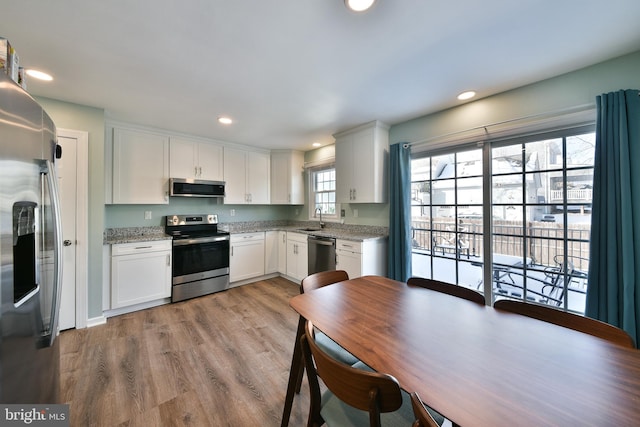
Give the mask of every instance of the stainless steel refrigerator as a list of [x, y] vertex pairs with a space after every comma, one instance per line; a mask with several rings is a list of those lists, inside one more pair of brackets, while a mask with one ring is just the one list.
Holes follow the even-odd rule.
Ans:
[[0, 403], [59, 403], [59, 353], [57, 331], [61, 285], [61, 230], [59, 202], [54, 166], [56, 155], [56, 133], [54, 124], [38, 103], [19, 86], [0, 71], [0, 258], [1, 262], [0, 321]]

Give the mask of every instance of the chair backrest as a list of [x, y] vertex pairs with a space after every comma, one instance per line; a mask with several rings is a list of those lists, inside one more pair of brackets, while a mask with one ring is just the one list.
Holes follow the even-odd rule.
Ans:
[[417, 277], [411, 277], [407, 282], [408, 285], [426, 288], [439, 292], [444, 293], [471, 301], [484, 306], [486, 303], [484, 296], [478, 292], [477, 292], [472, 289], [452, 284], [430, 279]]
[[302, 280], [300, 289], [301, 293], [307, 292], [331, 284], [347, 280], [349, 280], [348, 274], [343, 270], [331, 270], [329, 271], [317, 272], [306, 277]]
[[416, 392], [412, 392], [410, 395], [414, 414], [417, 420], [413, 423], [412, 427], [440, 427], [439, 425], [431, 415], [428, 411], [424, 404]]
[[527, 316], [598, 337], [627, 348], [635, 348], [635, 345], [631, 337], [623, 330], [607, 323], [587, 317], [563, 311], [550, 307], [508, 299], [502, 299], [494, 302], [494, 308], [497, 309]]
[[304, 334], [301, 338], [301, 345], [305, 360], [311, 393], [310, 421], [314, 420], [322, 424], [320, 413], [321, 401], [320, 389], [317, 377], [320, 377], [325, 385], [336, 397], [352, 407], [369, 412], [370, 426], [380, 426], [380, 413], [396, 411], [402, 404], [402, 397], [399, 385], [396, 379], [389, 375], [355, 368], [334, 359], [320, 348], [315, 342], [313, 326], [311, 322], [307, 321]]

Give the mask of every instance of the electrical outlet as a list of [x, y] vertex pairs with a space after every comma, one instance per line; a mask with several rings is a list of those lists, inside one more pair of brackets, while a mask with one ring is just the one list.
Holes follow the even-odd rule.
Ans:
[[358, 209], [353, 209], [353, 215], [354, 217], [358, 217]]
[[151, 220], [152, 218], [152, 211], [146, 211], [145, 210], [144, 215], [145, 220]]
[[230, 215], [231, 217], [235, 216], [236, 212], [235, 213], [235, 209], [231, 209], [230, 211]]
[[341, 218], [344, 218], [346, 216], [345, 209], [341, 209], [340, 214]]

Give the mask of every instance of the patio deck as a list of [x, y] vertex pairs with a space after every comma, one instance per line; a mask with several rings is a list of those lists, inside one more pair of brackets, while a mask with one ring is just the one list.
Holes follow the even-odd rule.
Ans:
[[[568, 293], [564, 294], [564, 275], [558, 271], [558, 266], [552, 266], [532, 264], [530, 259], [525, 259], [526, 267], [522, 258], [508, 255], [494, 254], [493, 283], [494, 298], [507, 297], [521, 300], [525, 298], [530, 301], [557, 307], [563, 308], [566, 298], [568, 311], [584, 314], [587, 284], [585, 275], [577, 271], [569, 277]], [[412, 255], [412, 275], [430, 278], [471, 288], [482, 292], [483, 286], [482, 270], [484, 263], [481, 257], [476, 256], [456, 258], [453, 253], [442, 255], [438, 252], [432, 256], [429, 250], [413, 250]], [[433, 278], [431, 274], [433, 269]]]

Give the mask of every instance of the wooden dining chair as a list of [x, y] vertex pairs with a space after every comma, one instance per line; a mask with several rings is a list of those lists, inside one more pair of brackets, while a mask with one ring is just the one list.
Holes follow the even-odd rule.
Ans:
[[500, 310], [506, 311], [530, 317], [601, 338], [621, 346], [629, 348], [636, 348], [632, 338], [623, 330], [607, 323], [587, 317], [559, 310], [551, 307], [508, 299], [501, 299], [494, 302], [494, 308]]
[[[374, 372], [361, 362], [351, 366], [334, 359], [317, 344], [312, 323], [307, 320], [304, 334], [301, 338], [301, 347], [304, 358], [310, 390], [310, 410], [307, 427], [318, 427], [326, 423], [328, 426], [339, 427], [363, 426], [378, 427], [386, 425], [401, 426], [411, 426], [415, 419], [409, 396], [402, 392], [396, 379], [388, 374]], [[322, 380], [328, 391], [321, 395], [318, 378]]]
[[[289, 380], [285, 401], [281, 426], [284, 427], [288, 426], [294, 395], [300, 392], [303, 375], [305, 366], [300, 347], [300, 338], [304, 335], [305, 319], [300, 315], [297, 329]], [[301, 281], [300, 292], [302, 294], [325, 286], [343, 281], [349, 280], [348, 274], [343, 270], [331, 270], [312, 274], [306, 277]], [[334, 357], [348, 364], [353, 364], [359, 361], [356, 358], [333, 341], [324, 334], [319, 333], [317, 339], [321, 346]]]
[[416, 418], [415, 422], [413, 423], [412, 427], [439, 427], [439, 425], [433, 417], [429, 412], [417, 393], [413, 392], [410, 394], [413, 411]]
[[410, 286], [415, 286], [429, 289], [461, 298], [474, 302], [481, 305], [485, 305], [486, 301], [483, 295], [472, 289], [464, 287], [431, 279], [416, 277], [410, 277], [406, 283]]
[[[341, 270], [332, 270], [315, 273], [308, 276], [302, 280], [300, 291], [302, 293], [309, 292], [313, 290], [321, 288], [325, 286], [343, 281], [349, 280], [348, 272]], [[323, 333], [318, 331], [316, 334], [316, 342], [327, 352], [334, 358], [347, 364], [352, 365], [359, 361], [356, 357], [340, 346]], [[304, 369], [304, 364], [301, 360], [299, 366], [296, 389], [299, 393]], [[299, 342], [300, 337], [304, 334], [304, 320], [306, 319], [301, 318], [302, 326], [296, 338]]]

